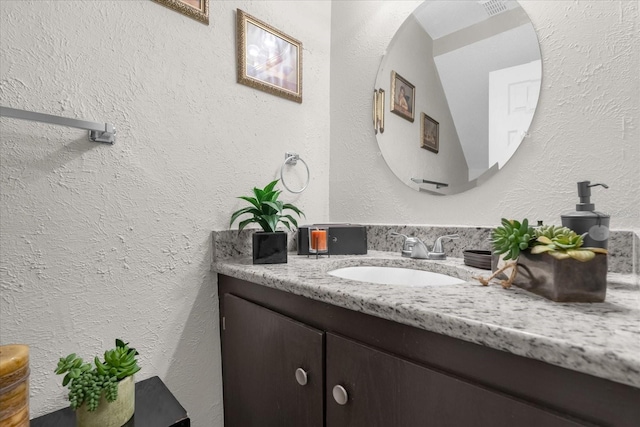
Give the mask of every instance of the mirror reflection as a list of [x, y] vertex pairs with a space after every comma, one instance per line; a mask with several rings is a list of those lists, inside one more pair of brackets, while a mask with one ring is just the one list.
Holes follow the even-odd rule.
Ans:
[[[527, 15], [516, 1], [502, 0], [476, 1], [442, 1], [428, 0], [421, 4], [406, 20], [393, 38], [379, 68], [376, 85], [392, 95], [385, 107], [386, 123], [384, 132], [376, 135], [382, 155], [395, 175], [412, 188], [437, 194], [455, 194], [477, 186], [494, 174], [511, 158], [526, 135], [536, 108], [541, 82], [541, 57], [536, 33]], [[399, 105], [406, 105], [399, 96], [404, 96], [408, 106], [413, 104], [415, 111], [398, 113]]]

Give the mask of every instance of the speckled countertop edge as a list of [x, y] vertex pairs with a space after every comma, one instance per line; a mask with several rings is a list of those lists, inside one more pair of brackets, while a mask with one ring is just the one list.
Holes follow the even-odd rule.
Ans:
[[[606, 300], [602, 303], [556, 303], [518, 288], [504, 290], [498, 285], [482, 286], [471, 277], [479, 274], [487, 276], [490, 272], [468, 267], [459, 258], [440, 261], [411, 260], [389, 252], [370, 251], [366, 256], [335, 256], [316, 259], [290, 253], [287, 264], [253, 265], [250, 257], [219, 259], [212, 264], [213, 271], [276, 289], [471, 342], [640, 388], [640, 290], [633, 276], [610, 274]], [[467, 281], [465, 284], [434, 287], [407, 287], [365, 283], [329, 276], [326, 271], [353, 265], [368, 265], [410, 267], [451, 275]]]

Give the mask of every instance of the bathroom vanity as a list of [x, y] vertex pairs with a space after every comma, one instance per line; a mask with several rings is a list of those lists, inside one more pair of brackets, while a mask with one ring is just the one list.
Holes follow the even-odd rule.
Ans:
[[[366, 256], [348, 256], [314, 259], [293, 255], [285, 266], [255, 266], [245, 258], [214, 261], [213, 267], [218, 273], [223, 369], [225, 426], [415, 426], [419, 425], [482, 426], [637, 426], [640, 416], [640, 309], [635, 284], [611, 284], [605, 304], [556, 304], [519, 289], [502, 290], [499, 286], [482, 287], [470, 277], [487, 272], [467, 267], [458, 259], [437, 262], [410, 260], [385, 252], [372, 251]], [[411, 267], [457, 276], [467, 282], [448, 286], [412, 287], [372, 284], [337, 278], [326, 273], [334, 268], [363, 265]]]

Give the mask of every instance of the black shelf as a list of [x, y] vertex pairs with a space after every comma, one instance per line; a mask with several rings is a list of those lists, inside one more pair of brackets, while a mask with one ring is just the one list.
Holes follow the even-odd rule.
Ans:
[[[159, 377], [154, 377], [135, 383], [135, 414], [123, 427], [190, 427], [190, 420], [186, 411], [176, 399]], [[31, 420], [31, 427], [76, 427], [75, 412], [67, 407]]]

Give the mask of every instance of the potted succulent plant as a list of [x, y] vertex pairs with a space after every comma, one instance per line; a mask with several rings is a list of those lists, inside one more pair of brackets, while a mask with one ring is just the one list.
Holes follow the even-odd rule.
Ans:
[[84, 361], [74, 353], [64, 358], [60, 358], [55, 373], [60, 375], [65, 374], [61, 385], [69, 387], [68, 396], [71, 408], [76, 411], [77, 425], [81, 427], [121, 427], [132, 417], [135, 409], [135, 387], [134, 374], [140, 370], [136, 357], [138, 353], [135, 348], [131, 348], [120, 339], [116, 339], [114, 348], [104, 352], [104, 361], [95, 356], [93, 365]]
[[492, 278], [511, 268], [509, 279], [501, 281], [504, 288], [513, 284], [555, 301], [572, 302], [604, 302], [606, 292], [607, 250], [601, 248], [583, 247], [584, 235], [579, 235], [567, 227], [551, 226], [530, 227], [527, 219], [521, 221], [502, 219], [501, 224], [492, 231], [492, 243], [495, 260], [500, 256], [504, 261], [513, 260], [500, 268], [494, 261], [494, 274], [491, 278], [480, 280], [485, 284]]
[[249, 217], [239, 222], [239, 232], [252, 223], [257, 223], [263, 231], [254, 233], [252, 237], [253, 264], [274, 264], [287, 262], [287, 233], [276, 229], [281, 224], [289, 230], [293, 227], [297, 227], [297, 220], [291, 215], [284, 212], [289, 209], [299, 217], [305, 214], [293, 204], [284, 203], [278, 199], [282, 191], [274, 189], [279, 180], [274, 180], [263, 188], [253, 188], [253, 197], [247, 196], [237, 197], [247, 202], [251, 205], [235, 211], [231, 217], [230, 226], [243, 215], [249, 215]]

